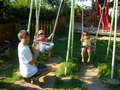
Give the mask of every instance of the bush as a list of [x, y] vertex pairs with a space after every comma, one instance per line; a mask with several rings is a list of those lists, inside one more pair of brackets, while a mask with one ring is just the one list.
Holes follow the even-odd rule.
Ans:
[[[10, 3], [6, 1], [5, 4], [5, 5], [9, 5], [9, 9], [7, 13], [6, 12], [6, 17], [8, 17], [10, 19], [16, 19], [16, 18], [21, 20], [22, 19], [28, 19], [30, 6], [30, 1], [32, 0], [15, 0], [17, 1], [13, 2]], [[57, 13], [58, 9], [58, 7], [57, 5], [55, 9], [52, 5], [51, 5], [48, 3], [43, 3], [43, 5], [41, 7], [40, 15], [40, 19], [42, 19], [47, 20], [45, 19], [50, 20], [56, 18]], [[33, 15], [32, 16], [34, 17], [31, 17], [35, 19], [36, 16], [35, 15], [35, 4], [33, 7]], [[51, 8], [48, 8], [49, 7]]]
[[[67, 75], [73, 75], [77, 73], [79, 69], [78, 65], [77, 64], [72, 62], [68, 62], [67, 71]], [[65, 64], [67, 63], [63, 62], [60, 67], [60, 69], [57, 74], [57, 77], [61, 77], [65, 75], [65, 71], [64, 73], [65, 69]]]
[[104, 80], [104, 79], [108, 79], [106, 78], [110, 77], [111, 69], [111, 64], [109, 63], [110, 64], [106, 63], [103, 63], [98, 65], [99, 73], [99, 77]]

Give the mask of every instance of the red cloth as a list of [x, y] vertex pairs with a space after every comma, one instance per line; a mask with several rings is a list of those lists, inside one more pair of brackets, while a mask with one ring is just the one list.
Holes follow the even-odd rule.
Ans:
[[39, 37], [38, 39], [37, 37], [37, 42], [38, 40], [40, 45], [43, 43], [45, 43], [49, 40], [47, 38], [43, 38]]

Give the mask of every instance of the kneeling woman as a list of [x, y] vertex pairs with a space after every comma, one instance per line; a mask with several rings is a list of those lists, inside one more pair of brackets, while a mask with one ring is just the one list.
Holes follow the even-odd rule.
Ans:
[[20, 66], [19, 64], [20, 68], [20, 72], [25, 81], [31, 81], [29, 80], [33, 77], [39, 78], [41, 75], [46, 74], [51, 70], [51, 68], [46, 66], [39, 67], [34, 65], [35, 63], [39, 52], [37, 48], [35, 47], [33, 47], [34, 55], [34, 57], [32, 54], [30, 50], [29, 45], [30, 39], [29, 34], [26, 30], [22, 30], [18, 33], [18, 37], [20, 41], [20, 42], [18, 46], [18, 54], [19, 62]]

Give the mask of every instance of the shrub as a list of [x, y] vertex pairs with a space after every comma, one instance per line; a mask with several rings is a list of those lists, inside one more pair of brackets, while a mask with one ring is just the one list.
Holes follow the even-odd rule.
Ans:
[[[10, 3], [6, 1], [5, 4], [5, 5], [9, 5], [9, 9], [7, 13], [6, 14], [7, 17], [11, 19], [16, 19], [16, 18], [21, 20], [22, 19], [28, 19], [30, 6], [30, 1], [32, 0], [15, 0], [17, 1], [13, 2]], [[41, 6], [40, 16], [40, 20], [41, 19], [47, 20], [45, 19], [49, 20], [54, 19], [56, 16], [58, 10], [58, 6], [55, 8], [50, 5], [46, 3], [42, 3], [44, 4]], [[35, 4], [33, 7], [33, 17], [31, 17], [35, 19]], [[49, 5], [50, 8], [48, 8]]]
[[[73, 62], [68, 62], [67, 71], [67, 75], [73, 75], [77, 73], [79, 69], [77, 64]], [[57, 77], [61, 77], [65, 75], [65, 71], [64, 73], [65, 69], [65, 64], [67, 63], [63, 62], [60, 67], [60, 69], [57, 74]]]
[[110, 77], [111, 69], [111, 64], [109, 63], [110, 64], [106, 63], [108, 64], [103, 63], [98, 65], [99, 71], [99, 76], [101, 79], [105, 79], [109, 77]]

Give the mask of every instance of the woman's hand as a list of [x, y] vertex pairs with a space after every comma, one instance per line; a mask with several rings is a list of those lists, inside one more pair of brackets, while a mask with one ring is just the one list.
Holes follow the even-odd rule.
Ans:
[[39, 45], [35, 45], [37, 46], [33, 46], [32, 48], [35, 56], [38, 56], [39, 52]]
[[36, 42], [36, 37], [34, 36], [33, 42]]

